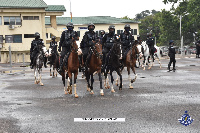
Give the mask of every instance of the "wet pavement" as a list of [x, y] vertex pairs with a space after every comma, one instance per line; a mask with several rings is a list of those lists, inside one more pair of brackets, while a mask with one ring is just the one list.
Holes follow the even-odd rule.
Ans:
[[[129, 89], [127, 71], [123, 71], [123, 88], [121, 92], [115, 84], [114, 86], [116, 93], [111, 93], [109, 89], [104, 91], [104, 96], [100, 96], [99, 89], [99, 83], [97, 75], [95, 75], [94, 91], [95, 95], [91, 95], [86, 90], [86, 81], [81, 76], [81, 74], [78, 75], [77, 86], [77, 92], [80, 98], [74, 98], [74, 95], [66, 95], [64, 94], [62, 81], [60, 76], [53, 78], [49, 76], [49, 68], [43, 69], [42, 76], [42, 80], [45, 86], [41, 86], [34, 84], [33, 70], [28, 67], [19, 67], [23, 64], [13, 64], [13, 68], [6, 64], [0, 64], [0, 133], [52, 133], [89, 133], [100, 132], [104, 133], [113, 132], [145, 132], [165, 132], [186, 133], [191, 132], [195, 133], [199, 132], [200, 118], [200, 89], [199, 85], [200, 73], [200, 59], [196, 59], [193, 55], [189, 58], [181, 58], [177, 57], [177, 72], [167, 72], [167, 64], [170, 60], [165, 58], [161, 59], [162, 65], [160, 69], [157, 60], [151, 70], [146, 69], [145, 71], [138, 67], [136, 70], [138, 77], [133, 84], [134, 89]], [[125, 122], [74, 122], [74, 118], [125, 118]], [[187, 109], [188, 113], [194, 120], [192, 124], [188, 126], [181, 125], [178, 121]], [[114, 77], [116, 77], [116, 73], [114, 73]]]

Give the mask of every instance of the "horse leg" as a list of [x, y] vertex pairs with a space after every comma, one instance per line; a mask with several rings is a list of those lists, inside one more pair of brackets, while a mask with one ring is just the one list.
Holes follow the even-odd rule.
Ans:
[[116, 84], [115, 82], [116, 86], [118, 86], [118, 76], [117, 74]]
[[41, 69], [39, 69], [39, 78], [40, 76], [39, 81], [41, 86], [43, 86], [44, 85], [41, 80]]
[[128, 76], [128, 78], [130, 83], [129, 84], [129, 88], [132, 89], [133, 89], [133, 85], [132, 87], [131, 82], [130, 70], [130, 66], [127, 66]]
[[102, 85], [102, 81], [101, 72], [99, 70], [98, 74], [100, 83], [100, 95], [103, 96], [104, 94]]
[[131, 83], [135, 82], [137, 78], [137, 74], [135, 72], [135, 67], [133, 65], [131, 68], [134, 74], [135, 74], [135, 78], [131, 80]]
[[87, 91], [91, 92], [90, 91], [90, 82], [89, 84], [90, 75], [86, 73], [87, 86]]
[[70, 82], [70, 86], [68, 86], [68, 90], [69, 94], [72, 94], [72, 75], [73, 74], [69, 75]]
[[65, 72], [62, 72], [62, 79], [64, 87], [64, 90], [65, 94], [69, 94], [68, 93], [65, 87]]
[[110, 71], [111, 81], [112, 84], [111, 88], [111, 92], [115, 92], [114, 88], [113, 87], [113, 83], [114, 79], [112, 73], [114, 71]]
[[91, 83], [90, 90], [91, 88], [90, 93], [91, 94], [93, 95], [94, 94], [93, 87], [94, 79], [93, 78], [93, 74], [91, 74]]
[[78, 95], [76, 91], [76, 81], [78, 73], [78, 71], [74, 73], [74, 92], [75, 98], [78, 98]]
[[120, 77], [120, 81], [119, 90], [122, 90], [122, 74], [121, 74], [119, 69], [116, 71], [117, 73]]
[[50, 64], [50, 76], [52, 76], [51, 71], [52, 64], [51, 66]]
[[35, 84], [37, 84], [37, 74], [35, 66], [34, 69], [34, 74], [35, 80]]

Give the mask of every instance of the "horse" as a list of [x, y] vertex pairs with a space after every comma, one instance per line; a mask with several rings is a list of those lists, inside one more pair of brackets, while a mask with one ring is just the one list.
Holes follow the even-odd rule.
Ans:
[[142, 45], [143, 51], [143, 55], [144, 59], [142, 67], [143, 67], [143, 70], [145, 70], [145, 67], [148, 63], [149, 67], [148, 69], [152, 68], [151, 67], [149, 64], [149, 61], [148, 60], [150, 56], [149, 48], [147, 44], [146, 45], [146, 41], [143, 41], [141, 45]]
[[[63, 62], [64, 64], [62, 68], [63, 71], [59, 71], [58, 68], [59, 70], [59, 63], [60, 57], [59, 57], [56, 59], [55, 68], [57, 68], [58, 73], [62, 76], [63, 86], [64, 84], [64, 90], [65, 94], [72, 94], [72, 74], [74, 74], [74, 92], [75, 98], [78, 98], [78, 95], [76, 91], [76, 81], [78, 73], [79, 64], [78, 55], [78, 46], [75, 39], [72, 37], [71, 51], [68, 58], [68, 62], [67, 65], [65, 64], [66, 60], [66, 55], [64, 58]], [[67, 89], [66, 91], [65, 83], [65, 79], [68, 79], [69, 78], [68, 82], [67, 83]], [[69, 82], [70, 79], [70, 84]]]
[[122, 90], [122, 75], [120, 71], [120, 62], [119, 57], [121, 53], [120, 44], [116, 42], [115, 42], [109, 52], [107, 56], [108, 56], [108, 61], [104, 75], [105, 76], [105, 80], [104, 84], [105, 88], [109, 88], [110, 87], [108, 81], [108, 77], [107, 75], [110, 70], [111, 81], [112, 85], [111, 90], [111, 92], [115, 92], [114, 88], [113, 87], [113, 81], [114, 81], [112, 73], [114, 71], [116, 71], [119, 77], [120, 77], [120, 81], [119, 90]]
[[[124, 67], [127, 67], [128, 75], [130, 83], [129, 86], [130, 89], [133, 89], [132, 83], [136, 81], [137, 75], [135, 71], [135, 67], [137, 58], [136, 59], [136, 54], [140, 54], [139, 53], [138, 49], [136, 45], [136, 41], [135, 41], [131, 48], [128, 52], [126, 56], [126, 58], [124, 62], [123, 60]], [[131, 79], [130, 72], [130, 67], [135, 75], [135, 78], [133, 79]], [[118, 85], [118, 76], [116, 80], [116, 85]], [[123, 70], [122, 68], [121, 72]]]
[[[90, 93], [90, 94], [94, 94], [93, 87], [94, 80], [93, 78], [93, 74], [96, 70], [97, 72], [99, 77], [100, 85], [100, 95], [103, 96], [104, 94], [102, 84], [101, 70], [102, 62], [102, 46], [99, 41], [97, 42], [93, 41], [93, 42], [95, 45], [91, 47], [90, 47], [88, 56], [86, 62], [88, 62], [87, 65], [88, 63], [86, 70], [85, 69], [85, 74], [87, 82], [87, 91], [91, 92]], [[91, 85], [89, 82], [90, 78], [91, 80]]]
[[139, 56], [137, 57], [138, 65], [136, 66], [141, 66], [140, 60], [141, 60], [143, 56], [143, 51], [142, 53], [143, 49], [142, 51], [143, 48], [141, 44], [137, 44], [137, 47], [139, 52]]
[[41, 74], [42, 68], [44, 61], [44, 57], [43, 53], [46, 53], [47, 49], [46, 51], [46, 47], [42, 47], [41, 45], [38, 45], [37, 48], [39, 52], [39, 54], [38, 52], [34, 60], [33, 66], [34, 70], [35, 84], [39, 84], [39, 82], [42, 87], [44, 85], [41, 80]]
[[[52, 52], [52, 48], [50, 48], [46, 51], [48, 52], [47, 57], [50, 58], [51, 58], [52, 62], [50, 62], [50, 77], [51, 75], [53, 79], [54, 78], [57, 77], [57, 72], [55, 66], [54, 68], [55, 64], [54, 66], [55, 62], [55, 61], [58, 56], [56, 53]], [[52, 66], [53, 68], [53, 74], [52, 76], [51, 70]]]
[[161, 51], [160, 47], [159, 47], [155, 45], [153, 46], [156, 48], [156, 52], [154, 54], [155, 57], [157, 58], [160, 65], [160, 69], [161, 67], [161, 60], [160, 62], [161, 55]]

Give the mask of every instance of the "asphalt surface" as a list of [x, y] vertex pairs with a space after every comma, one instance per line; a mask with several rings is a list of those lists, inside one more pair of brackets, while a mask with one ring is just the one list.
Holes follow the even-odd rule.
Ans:
[[[136, 70], [138, 77], [133, 84], [134, 89], [129, 89], [128, 84], [129, 86], [127, 71], [123, 71], [123, 88], [121, 92], [114, 84], [115, 93], [111, 93], [109, 89], [104, 89], [104, 96], [100, 96], [99, 83], [97, 75], [95, 75], [94, 91], [94, 95], [89, 94], [86, 90], [86, 81], [79, 73], [77, 83], [77, 92], [80, 98], [74, 98], [74, 95], [66, 95], [64, 94], [62, 81], [60, 76], [53, 78], [49, 76], [49, 68], [43, 69], [42, 75], [42, 79], [44, 86], [34, 84], [34, 78], [33, 71], [28, 67], [19, 67], [23, 64], [13, 64], [13, 68], [6, 64], [0, 64], [0, 133], [100, 133], [111, 133], [115, 132], [124, 133], [156, 132], [161, 133], [161, 132], [184, 133], [196, 133], [200, 132], [200, 86], [200, 59], [196, 59], [193, 55], [191, 58], [178, 58], [177, 56], [176, 72], [167, 72], [167, 64], [170, 60], [162, 58], [162, 68], [160, 68], [157, 61], [151, 70], [146, 69], [145, 71], [138, 67]], [[74, 118], [125, 118], [125, 122], [74, 122]], [[188, 126], [181, 125], [179, 120], [186, 110], [194, 121]], [[113, 74], [116, 78], [116, 73]]]

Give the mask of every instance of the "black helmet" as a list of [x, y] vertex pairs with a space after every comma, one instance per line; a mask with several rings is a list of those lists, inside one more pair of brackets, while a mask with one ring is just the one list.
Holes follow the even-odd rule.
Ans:
[[35, 37], [36, 38], [40, 38], [40, 34], [37, 32], [36, 31], [34, 35]]
[[104, 33], [105, 35], [105, 31], [103, 30], [101, 30], [100, 33]]
[[52, 40], [57, 38], [55, 37], [57, 36], [54, 36], [53, 35]]
[[[88, 26], [88, 31], [90, 26], [94, 26], [95, 29], [95, 25], [93, 23], [89, 23]], [[93, 30], [94, 30], [94, 29], [93, 28]]]
[[66, 27], [70, 27], [74, 28], [74, 27], [73, 23], [69, 22], [66, 26]]
[[108, 29], [108, 30], [113, 29], [115, 30], [115, 26], [114, 25], [110, 25]]
[[127, 24], [124, 26], [124, 30], [126, 28], [130, 28], [130, 26], [131, 25]]

